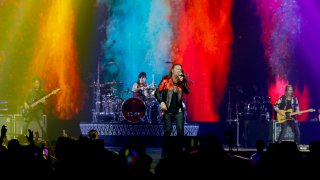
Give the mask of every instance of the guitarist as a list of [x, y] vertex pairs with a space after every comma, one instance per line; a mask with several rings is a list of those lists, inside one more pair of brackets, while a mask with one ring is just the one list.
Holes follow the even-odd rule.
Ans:
[[[293, 89], [292, 85], [287, 85], [285, 89], [285, 94], [280, 97], [274, 106], [274, 110], [278, 113], [284, 118], [287, 118], [285, 112], [284, 114], [282, 110], [287, 110], [292, 109], [293, 112], [300, 112], [299, 105], [297, 97], [293, 96]], [[278, 140], [279, 144], [283, 139], [289, 125], [292, 130], [292, 131], [294, 134], [294, 140], [296, 144], [299, 144], [300, 142], [300, 131], [295, 116], [291, 117], [293, 118], [292, 120], [288, 120], [282, 123], [281, 124], [281, 129]]]
[[46, 104], [46, 103], [45, 99], [40, 102], [39, 104], [32, 108], [31, 109], [31, 104], [37, 101], [46, 95], [46, 92], [43, 90], [41, 80], [42, 79], [36, 78], [33, 81], [33, 87], [29, 93], [28, 94], [24, 102], [24, 107], [27, 112], [25, 117], [26, 122], [26, 126], [24, 128], [23, 133], [27, 134], [26, 133], [28, 132], [28, 128], [31, 121], [36, 121], [41, 129], [42, 133], [42, 138], [47, 138], [46, 133], [40, 122], [43, 121], [44, 107]]

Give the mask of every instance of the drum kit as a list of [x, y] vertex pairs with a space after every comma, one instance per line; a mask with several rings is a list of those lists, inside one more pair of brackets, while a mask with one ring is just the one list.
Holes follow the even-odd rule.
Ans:
[[[233, 89], [232, 87], [228, 87], [228, 94], [227, 111], [226, 122], [228, 122], [230, 127], [234, 127], [230, 125], [235, 123], [236, 127], [236, 147], [240, 147], [240, 123], [246, 124], [246, 121], [271, 121], [272, 116], [273, 112], [273, 106], [271, 102], [271, 98], [268, 96], [250, 96], [240, 89], [238, 90], [237, 88], [237, 94], [233, 96], [236, 100], [234, 100], [231, 96], [231, 92]], [[251, 100], [248, 99], [250, 98]]]
[[[154, 96], [155, 90], [154, 75], [152, 75], [152, 82], [150, 86], [143, 91], [143, 97], [139, 98], [129, 98], [125, 100], [121, 97], [134, 93], [129, 89], [121, 91], [117, 90], [116, 86], [124, 84], [123, 83], [115, 80], [108, 82], [100, 83], [100, 63], [98, 63], [97, 72], [97, 79], [90, 85], [93, 89], [93, 98], [94, 102], [92, 112], [92, 122], [97, 123], [102, 121], [115, 122], [115, 123], [125, 121], [135, 123], [142, 122], [146, 122], [150, 123], [155, 122], [160, 123], [161, 119], [161, 110], [159, 104]], [[112, 64], [116, 63], [113, 60], [111, 63]]]
[[124, 84], [121, 82], [115, 81], [100, 83], [94, 83], [90, 86], [95, 88], [94, 92], [95, 102], [95, 109], [92, 110], [93, 114], [93, 122], [98, 122], [102, 121], [115, 122], [115, 123], [125, 121], [132, 123], [144, 122], [151, 123], [157, 122], [158, 124], [161, 120], [161, 110], [159, 104], [154, 96], [155, 91], [154, 84], [150, 87], [144, 89], [142, 98], [132, 97], [125, 100], [121, 96], [134, 93], [130, 90], [118, 91], [114, 86]]
[[258, 96], [254, 96], [252, 102], [247, 102], [243, 103], [242, 108], [239, 113], [243, 119], [251, 120], [267, 120], [267, 121], [271, 120], [272, 116], [273, 109], [273, 105], [271, 103], [271, 99], [269, 96], [263, 97]]

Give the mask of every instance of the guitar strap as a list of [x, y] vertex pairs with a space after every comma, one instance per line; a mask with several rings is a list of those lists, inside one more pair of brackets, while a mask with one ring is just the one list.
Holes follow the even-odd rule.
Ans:
[[279, 105], [279, 109], [283, 110], [287, 108], [286, 97], [287, 96], [283, 95], [281, 97], [281, 101]]
[[296, 97], [293, 97], [291, 103], [292, 101], [292, 107], [295, 112], [296, 110]]

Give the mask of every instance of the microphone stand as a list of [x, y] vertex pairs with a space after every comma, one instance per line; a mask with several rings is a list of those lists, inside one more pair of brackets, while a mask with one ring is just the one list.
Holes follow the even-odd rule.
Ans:
[[228, 121], [230, 126], [232, 121], [233, 121], [232, 119], [232, 115], [231, 100], [231, 96], [230, 87], [228, 90], [228, 101], [227, 110], [227, 114], [228, 118], [227, 116], [227, 123]]
[[236, 147], [238, 152], [238, 150], [240, 145], [239, 140], [239, 133], [240, 135], [239, 130], [239, 124], [240, 126], [239, 122], [240, 124], [239, 120], [238, 105], [237, 103], [236, 105], [236, 117], [235, 121], [237, 126], [236, 133]]
[[227, 114], [227, 121], [231, 127], [232, 122], [235, 122], [236, 124], [236, 147], [238, 152], [239, 146], [240, 148], [240, 143], [239, 139], [240, 135], [240, 126], [239, 117], [238, 104], [236, 104], [236, 119], [232, 119], [232, 115], [231, 98], [231, 91], [229, 87], [228, 92], [228, 97]]

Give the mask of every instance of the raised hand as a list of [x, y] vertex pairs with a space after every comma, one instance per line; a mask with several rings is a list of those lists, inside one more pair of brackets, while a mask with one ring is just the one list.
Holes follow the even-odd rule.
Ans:
[[34, 142], [33, 137], [34, 139], [33, 131], [29, 129], [28, 128], [29, 137], [27, 134], [26, 137], [27, 139], [30, 144], [34, 144]]
[[1, 138], [7, 137], [6, 136], [7, 129], [5, 125], [3, 125], [1, 129]]

